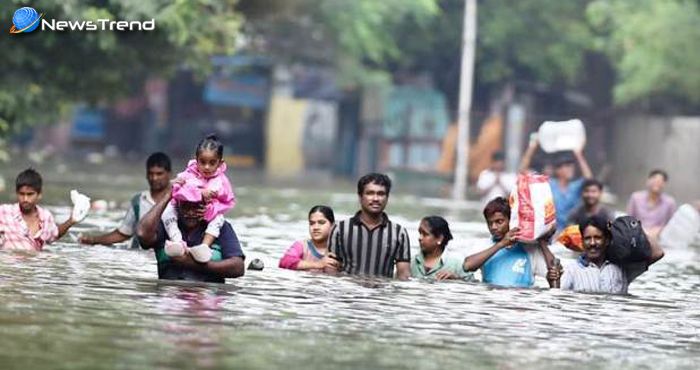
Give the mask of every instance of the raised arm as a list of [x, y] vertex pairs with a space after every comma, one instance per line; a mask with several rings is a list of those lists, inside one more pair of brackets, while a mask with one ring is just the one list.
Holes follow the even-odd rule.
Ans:
[[142, 247], [146, 249], [148, 248], [152, 248], [157, 240], [157, 233], [162, 214], [170, 202], [173, 193], [170, 188], [167, 193], [153, 206], [149, 212], [144, 215], [137, 225], [136, 235], [138, 238]]
[[548, 269], [553, 266], [555, 257], [549, 248], [552, 238], [556, 232], [556, 225], [552, 225], [552, 227], [545, 233], [537, 239], [538, 245], [545, 259], [545, 262]]
[[515, 236], [518, 230], [517, 228], [513, 228], [507, 233], [503, 239], [499, 241], [489, 248], [477, 253], [471, 255], [465, 258], [463, 265], [463, 269], [466, 271], [472, 272], [477, 270], [482, 267], [485, 262], [501, 249], [513, 244], [516, 241]]
[[502, 248], [506, 247], [506, 243], [503, 240], [498, 242], [491, 247], [482, 251], [469, 256], [465, 258], [463, 265], [463, 269], [466, 271], [473, 272], [479, 269], [490, 258], [497, 252]]
[[497, 186], [501, 186], [500, 181], [500, 174], [494, 174], [494, 177], [489, 181], [486, 177], [483, 171], [479, 176], [476, 185], [477, 191], [479, 195], [483, 197], [491, 191]]
[[78, 223], [71, 218], [73, 217], [68, 217], [70, 218], [63, 223], [58, 225], [57, 226], [58, 230], [58, 234], [57, 239], [59, 239], [65, 235], [70, 228], [76, 224]]
[[538, 146], [539, 146], [537, 138], [532, 138], [528, 147], [522, 158], [519, 169], [520, 172], [526, 172], [530, 169], [532, 158], [537, 150]]
[[658, 242], [658, 238], [654, 237], [651, 237], [647, 236], [650, 244], [650, 248], [651, 252], [650, 256], [648, 260], [648, 264], [651, 265], [655, 263], [664, 257], [665, 254], [663, 250]]
[[636, 203], [634, 193], [629, 197], [629, 199], [627, 204], [626, 213], [629, 215], [638, 218], [638, 216], [636, 210]]
[[555, 266], [555, 257], [549, 248], [552, 236], [556, 233], [556, 226], [553, 226], [549, 231], [540, 237], [537, 241], [539, 247], [544, 257], [547, 269], [546, 278], [551, 289], [552, 288], [559, 288], [561, 276], [562, 271], [561, 266]]
[[593, 174], [591, 169], [588, 163], [583, 154], [583, 149], [574, 151], [575, 156], [582, 173], [582, 176], [587, 179], [593, 178]]

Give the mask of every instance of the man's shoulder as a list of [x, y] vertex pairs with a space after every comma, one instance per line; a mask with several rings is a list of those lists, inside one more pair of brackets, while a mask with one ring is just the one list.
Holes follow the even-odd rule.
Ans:
[[662, 193], [662, 195], [661, 196], [664, 202], [674, 204], [676, 203], [676, 201], [674, 197], [666, 193]]
[[577, 216], [584, 215], [585, 215], [585, 206], [582, 204], [580, 204], [575, 207], [572, 210], [570, 214], [570, 218], [573, 218]]
[[625, 274], [625, 270], [619, 265], [611, 262], [610, 261], [606, 261], [606, 262], [602, 269], [600, 270], [607, 272], [607, 276], [621, 278], [626, 278]]
[[227, 229], [229, 231], [234, 232], [233, 226], [231, 224], [228, 220], [224, 220], [221, 227], [222, 231], [224, 228]]
[[351, 227], [361, 225], [362, 223], [360, 219], [360, 212], [358, 211], [357, 213], [352, 216], [342, 220], [338, 221], [337, 224], [338, 228], [343, 229], [347, 227]]
[[388, 215], [384, 215], [386, 216], [386, 225], [387, 227], [391, 227], [398, 230], [398, 233], [407, 233], [407, 229], [401, 224], [392, 220]]
[[572, 188], [582, 188], [584, 183], [587, 179], [583, 177], [579, 177], [570, 182], [569, 187]]
[[574, 259], [567, 259], [563, 261], [562, 260], [562, 265], [565, 271], [569, 271], [578, 270], [585, 268], [581, 259], [580, 258], [576, 258]]
[[140, 205], [142, 203], [153, 205], [156, 203], [151, 194], [150, 190], [144, 190], [142, 191], [134, 194], [130, 200], [132, 204], [136, 204]]
[[394, 227], [398, 227], [403, 229], [403, 226], [399, 223], [397, 222], [391, 217], [387, 214], [384, 214], [385, 219], [387, 224], [391, 223]]
[[228, 221], [224, 221], [220, 229], [220, 233], [217, 239], [221, 242], [223, 242], [235, 244], [239, 244], [238, 237], [232, 225]]
[[38, 205], [36, 207], [39, 214], [42, 218], [44, 217], [53, 218], [53, 215], [50, 210], [47, 209]]

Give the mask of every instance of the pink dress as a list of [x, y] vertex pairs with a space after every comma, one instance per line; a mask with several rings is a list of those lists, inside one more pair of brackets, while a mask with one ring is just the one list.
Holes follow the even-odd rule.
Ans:
[[225, 214], [226, 212], [235, 207], [236, 201], [235, 195], [232, 186], [225, 174], [227, 167], [224, 162], [220, 165], [213, 176], [207, 178], [198, 170], [196, 160], [190, 160], [185, 170], [177, 175], [177, 180], [184, 180], [183, 184], [174, 183], [172, 194], [174, 204], [177, 201], [198, 202], [202, 202], [202, 191], [207, 190], [216, 192], [216, 196], [207, 203], [204, 217], [208, 222], [214, 219], [216, 216]]
[[[280, 268], [296, 270], [300, 261], [320, 261], [324, 256], [318, 251], [310, 240], [305, 241], [297, 241], [291, 246], [288, 249], [280, 260], [279, 265]], [[322, 272], [322, 269], [310, 269], [306, 271]]]

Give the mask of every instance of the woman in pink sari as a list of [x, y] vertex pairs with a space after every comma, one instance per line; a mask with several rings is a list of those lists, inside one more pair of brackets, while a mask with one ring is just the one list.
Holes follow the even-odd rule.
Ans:
[[278, 264], [280, 268], [295, 270], [304, 270], [318, 272], [323, 272], [326, 267], [336, 267], [338, 262], [328, 253], [327, 244], [330, 233], [334, 223], [334, 215], [333, 210], [329, 207], [321, 205], [316, 205], [310, 211], [308, 217], [310, 239], [295, 241], [288, 249]]

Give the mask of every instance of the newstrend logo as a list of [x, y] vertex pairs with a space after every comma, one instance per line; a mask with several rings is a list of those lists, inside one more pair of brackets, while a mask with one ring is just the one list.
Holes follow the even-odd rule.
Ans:
[[107, 19], [99, 19], [95, 21], [70, 21], [50, 19], [52, 20], [41, 19], [44, 14], [40, 14], [34, 9], [30, 7], [24, 7], [15, 11], [13, 18], [13, 25], [10, 30], [11, 34], [33, 32], [40, 24], [42, 31], [46, 30], [53, 31], [151, 31], [155, 30], [155, 20], [143, 21], [114, 21]]
[[43, 14], [40, 15], [36, 10], [30, 7], [24, 7], [15, 11], [12, 19], [13, 25], [10, 30], [10, 33], [26, 33], [34, 31], [38, 26], [43, 15]]

